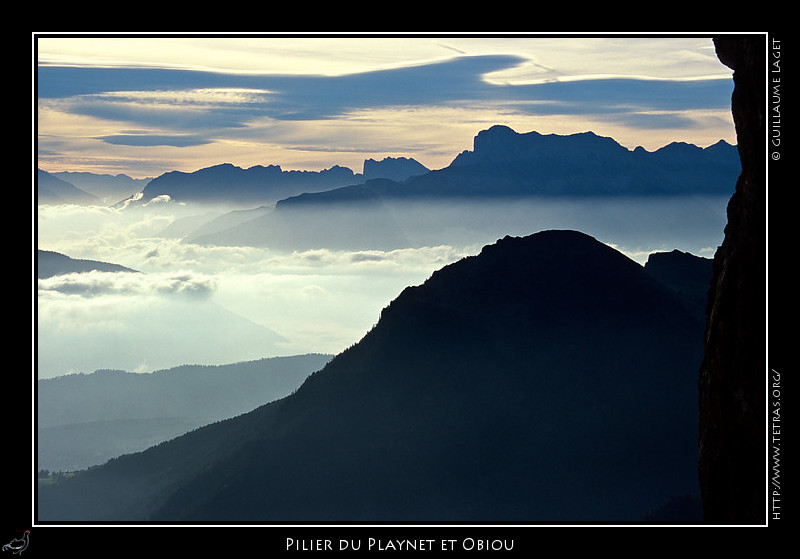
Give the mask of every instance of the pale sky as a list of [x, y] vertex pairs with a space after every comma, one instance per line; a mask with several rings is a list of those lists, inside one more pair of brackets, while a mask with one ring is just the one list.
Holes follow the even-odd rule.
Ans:
[[732, 72], [717, 60], [711, 37], [673, 36], [594, 36], [572, 37], [461, 35], [293, 37], [231, 36], [63, 37], [34, 33], [31, 47], [38, 66], [33, 78], [38, 102], [34, 121], [38, 167], [48, 171], [84, 171], [150, 177], [172, 170], [192, 171], [224, 162], [244, 167], [275, 164], [285, 169], [318, 170], [341, 164], [361, 173], [365, 158], [413, 157], [431, 169], [446, 167], [460, 151], [472, 149], [472, 139], [482, 130], [501, 123], [521, 132], [568, 134], [589, 131], [613, 138], [630, 149], [640, 145], [651, 151], [676, 140], [707, 146], [721, 139], [736, 143], [730, 108]]

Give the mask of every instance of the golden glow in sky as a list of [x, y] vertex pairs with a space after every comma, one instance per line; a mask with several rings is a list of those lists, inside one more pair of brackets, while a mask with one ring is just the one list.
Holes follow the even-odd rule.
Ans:
[[445, 34], [432, 36], [402, 37], [393, 36], [303, 37], [216, 36], [80, 37], [34, 36], [37, 97], [36, 126], [38, 167], [48, 171], [86, 171], [146, 177], [173, 170], [189, 171], [224, 162], [242, 166], [277, 164], [286, 169], [318, 170], [340, 164], [360, 173], [365, 158], [413, 157], [431, 169], [446, 167], [459, 152], [472, 148], [472, 140], [479, 131], [500, 123], [522, 132], [569, 134], [588, 130], [611, 137], [630, 149], [640, 145], [651, 151], [676, 140], [707, 146], [721, 139], [736, 143], [730, 111], [731, 72], [717, 60], [710, 37], [608, 37], [464, 36]]

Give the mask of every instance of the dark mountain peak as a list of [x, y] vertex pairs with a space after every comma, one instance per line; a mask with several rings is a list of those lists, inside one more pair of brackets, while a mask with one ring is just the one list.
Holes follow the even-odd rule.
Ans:
[[605, 266], [617, 273], [621, 269], [637, 270], [637, 264], [619, 252], [588, 234], [579, 231], [554, 229], [543, 231], [522, 237], [514, 236], [505, 236], [495, 243], [484, 246], [478, 256], [470, 257], [473, 261], [480, 261], [487, 268], [496, 267], [508, 272], [512, 267], [522, 272], [538, 268], [537, 274], [542, 276], [558, 274], [569, 269], [576, 270], [595, 265]]
[[266, 170], [280, 172], [283, 170], [281, 166], [277, 164], [269, 164], [267, 165], [255, 165], [247, 169], [249, 170], [251, 169], [260, 170]]
[[703, 149], [694, 144], [683, 141], [673, 141], [660, 148], [660, 150], [681, 149], [693, 150], [698, 149]]
[[411, 177], [425, 174], [430, 170], [413, 158], [399, 157], [387, 157], [379, 161], [370, 158], [364, 161], [363, 168], [363, 180], [368, 180], [378, 178], [386, 178], [398, 181], [403, 181]]
[[197, 172], [200, 173], [205, 173], [214, 172], [222, 170], [242, 170], [242, 168], [236, 165], [226, 162], [222, 163], [199, 169]]
[[56, 176], [55, 175], [41, 169], [37, 169], [36, 187], [37, 189], [36, 194], [37, 204], [67, 204], [71, 203], [84, 204], [88, 204], [96, 202], [97, 198], [91, 194]]
[[645, 269], [650, 270], [654, 270], [658, 268], [670, 268], [674, 266], [685, 267], [700, 267], [704, 268], [710, 266], [712, 262], [710, 259], [697, 256], [690, 253], [675, 249], [668, 252], [655, 252], [649, 255], [647, 262], [645, 264]]
[[722, 138], [715, 143], [704, 149], [718, 149], [716, 148], [723, 149], [734, 149], [737, 147], [727, 142]]
[[667, 252], [658, 252], [650, 255], [644, 267], [646, 272], [681, 295], [698, 318], [704, 319], [706, 306], [708, 301], [708, 293], [713, 271], [713, 260], [677, 250]]
[[546, 230], [523, 237], [508, 235], [500, 239], [496, 243], [487, 245], [483, 248], [480, 254], [510, 253], [521, 255], [536, 254], [562, 258], [575, 258], [575, 251], [579, 251], [585, 255], [592, 253], [598, 250], [608, 254], [620, 254], [588, 234], [575, 230], [564, 230], [554, 229]]
[[668, 156], [674, 158], [681, 158], [702, 156], [703, 148], [696, 145], [680, 141], [675, 142], [672, 142], [654, 151], [653, 154], [656, 157]]
[[610, 259], [615, 263], [605, 262], [605, 266], [629, 266], [635, 264], [616, 251], [587, 234], [572, 230], [549, 230], [522, 237], [506, 236], [495, 243], [484, 247], [476, 261], [482, 261], [484, 266], [497, 268], [505, 272], [510, 272], [513, 267], [523, 273], [537, 269], [537, 276], [559, 275], [566, 268], [589, 266], [598, 261]]
[[[501, 145], [505, 142], [512, 141], [518, 138], [520, 134], [511, 128], [505, 125], [494, 125], [489, 128], [481, 131], [474, 138], [473, 143], [475, 151], [494, 145]], [[529, 132], [528, 134], [537, 136], [541, 134], [537, 132]]]
[[[457, 189], [463, 194], [493, 194], [519, 196], [552, 195], [571, 196], [626, 193], [647, 194], [654, 189], [662, 190], [667, 177], [661, 170], [657, 178], [645, 168], [646, 162], [632, 160], [630, 151], [611, 138], [600, 136], [593, 132], [585, 132], [567, 135], [543, 134], [536, 132], [518, 133], [505, 126], [495, 126], [478, 134], [475, 138], [473, 151], [464, 151], [456, 157], [440, 179], [448, 182], [447, 188], [453, 191]], [[651, 175], [647, 181], [641, 180], [642, 175]]]
[[734, 158], [738, 160], [739, 154], [737, 145], [733, 145], [723, 140], [719, 140], [719, 141], [704, 148], [704, 153], [711, 155], [720, 160], [728, 159], [732, 159]]
[[477, 155], [501, 155], [505, 154], [528, 155], [533, 155], [540, 150], [547, 151], [565, 149], [569, 146], [580, 149], [609, 149], [628, 151], [611, 138], [600, 136], [590, 131], [567, 135], [549, 134], [542, 134], [536, 131], [519, 133], [507, 126], [501, 125], [496, 125], [478, 133], [473, 142], [474, 148], [473, 152]]
[[504, 307], [518, 312], [525, 307], [537, 309], [536, 321], [547, 317], [565, 320], [573, 313], [580, 315], [605, 312], [617, 313], [636, 312], [642, 301], [672, 302], [672, 296], [661, 283], [653, 281], [640, 265], [609, 246], [582, 232], [570, 230], [550, 230], [523, 237], [507, 236], [483, 248], [478, 255], [466, 258], [436, 271], [426, 283], [416, 289], [418, 298], [425, 291], [432, 306], [448, 305], [455, 309], [463, 307], [498, 316]]
[[240, 203], [255, 204], [273, 203], [282, 198], [305, 192], [324, 191], [353, 183], [355, 175], [349, 168], [337, 166], [321, 171], [285, 171], [278, 165], [256, 165], [246, 169], [229, 163], [223, 163], [191, 172], [173, 171], [165, 173], [149, 182], [143, 191], [141, 201], [146, 202], [158, 196], [166, 195], [175, 200], [183, 201]]

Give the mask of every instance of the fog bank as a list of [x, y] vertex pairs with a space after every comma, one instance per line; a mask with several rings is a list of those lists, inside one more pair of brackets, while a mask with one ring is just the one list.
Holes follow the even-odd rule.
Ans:
[[295, 250], [270, 247], [269, 238], [262, 238], [262, 246], [222, 246], [194, 244], [183, 240], [226, 210], [168, 204], [122, 211], [99, 207], [39, 206], [37, 225], [37, 247], [71, 256], [119, 264], [142, 273], [103, 273], [71, 274], [37, 282], [37, 349], [39, 378], [106, 368], [145, 372], [185, 364], [222, 364], [265, 357], [306, 353], [337, 353], [359, 340], [377, 320], [381, 310], [407, 286], [421, 284], [436, 270], [506, 235], [524, 236], [545, 229], [575, 229], [590, 234], [643, 264], [650, 252], [676, 249], [711, 258], [724, 233], [726, 198], [683, 198], [679, 199], [594, 200], [567, 201], [551, 199], [503, 204], [492, 202], [465, 205], [450, 203], [395, 205], [383, 207], [391, 226], [402, 233], [404, 246], [369, 248], [369, 239], [380, 237], [376, 232], [354, 228], [358, 243], [353, 248], [327, 247], [323, 237], [316, 246]]

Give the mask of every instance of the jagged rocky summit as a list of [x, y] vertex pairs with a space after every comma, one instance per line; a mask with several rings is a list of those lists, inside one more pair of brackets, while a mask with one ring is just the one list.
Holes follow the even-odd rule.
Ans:
[[385, 200], [468, 198], [479, 199], [494, 198], [499, 199], [542, 196], [546, 197], [728, 195], [740, 169], [736, 148], [721, 140], [715, 144], [704, 148], [681, 142], [675, 142], [653, 152], [638, 148], [630, 151], [612, 139], [589, 132], [568, 135], [542, 134], [536, 132], [518, 133], [506, 126], [496, 125], [479, 133], [474, 139], [473, 150], [460, 153], [449, 166], [401, 181], [372, 181], [356, 185], [350, 185], [323, 193], [305, 193], [300, 201], [305, 204], [347, 204], [353, 201], [355, 189], [359, 189], [361, 197]]
[[388, 157], [379, 161], [372, 159], [365, 160], [363, 174], [354, 173], [351, 169], [337, 165], [318, 171], [283, 170], [280, 165], [256, 165], [245, 169], [228, 163], [211, 166], [190, 173], [177, 171], [168, 172], [150, 181], [143, 190], [138, 202], [144, 203], [158, 197], [167, 197], [175, 201], [227, 204], [255, 204], [274, 203], [279, 200], [305, 193], [323, 192], [345, 186], [363, 183], [367, 180], [386, 178], [398, 181], [426, 173], [428, 169], [414, 159]]
[[161, 196], [180, 201], [234, 204], [265, 204], [300, 196], [303, 203], [352, 203], [356, 198], [373, 197], [396, 199], [444, 197], [595, 196], [670, 196], [692, 194], [729, 194], [740, 168], [736, 147], [721, 141], [705, 148], [677, 141], [651, 153], [640, 147], [630, 151], [612, 139], [589, 132], [568, 135], [542, 134], [536, 132], [518, 133], [503, 124], [478, 132], [472, 150], [462, 152], [445, 168], [431, 171], [412, 158], [365, 159], [363, 175], [338, 165], [321, 171], [286, 171], [277, 165], [258, 165], [245, 169], [227, 163], [204, 168], [191, 173], [172, 171], [155, 178], [147, 184], [137, 202], [142, 203]]

